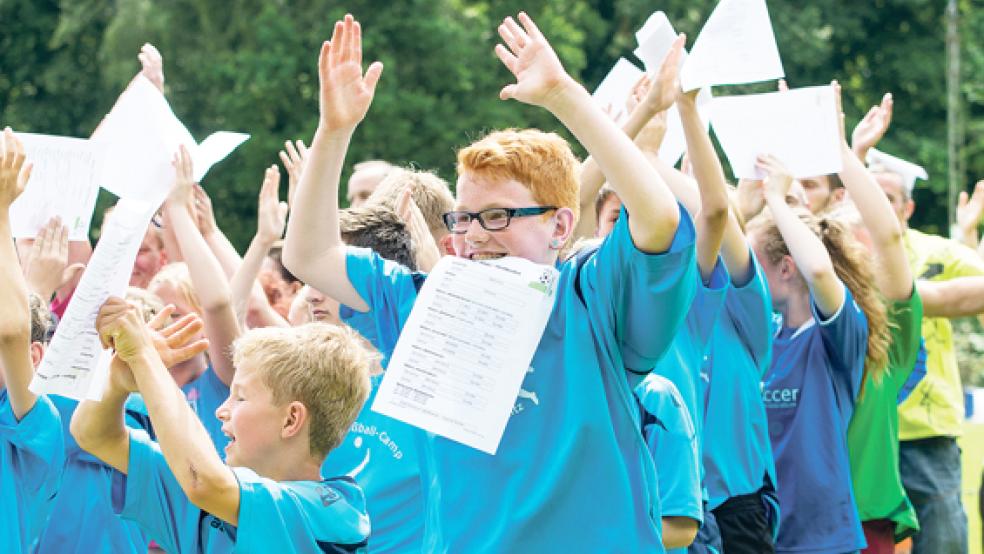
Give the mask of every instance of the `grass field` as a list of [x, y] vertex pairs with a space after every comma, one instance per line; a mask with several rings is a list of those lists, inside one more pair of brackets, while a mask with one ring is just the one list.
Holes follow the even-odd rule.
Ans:
[[966, 423], [964, 436], [959, 440], [963, 453], [963, 502], [969, 519], [969, 534], [970, 554], [982, 554], [982, 534], [981, 519], [978, 508], [979, 504], [978, 495], [981, 486], [982, 466], [984, 462], [984, 424], [974, 424]]

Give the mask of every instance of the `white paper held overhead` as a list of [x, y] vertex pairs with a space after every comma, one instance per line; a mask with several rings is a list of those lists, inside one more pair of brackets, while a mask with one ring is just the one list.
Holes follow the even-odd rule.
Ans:
[[756, 157], [761, 154], [771, 154], [777, 157], [796, 178], [802, 178], [837, 173], [842, 167], [839, 122], [834, 91], [831, 86], [818, 86], [771, 93], [739, 96], [715, 97], [711, 105], [711, 125], [728, 159], [736, 178], [760, 179], [764, 177], [755, 166]]
[[124, 296], [137, 253], [157, 205], [128, 199], [121, 199], [104, 225], [102, 235], [62, 318], [30, 386], [30, 390], [36, 394], [55, 394], [79, 400], [100, 400], [107, 380], [110, 358], [103, 352], [94, 323], [100, 307], [110, 296]]
[[691, 48], [689, 57], [681, 72], [681, 87], [686, 91], [707, 86], [749, 83], [781, 78], [784, 74], [765, 0], [721, 0], [705, 24]]
[[225, 131], [219, 131], [210, 135], [192, 150], [194, 178], [196, 182], [200, 182], [212, 166], [224, 159], [240, 145], [251, 137], [247, 134]]
[[98, 144], [84, 139], [59, 136], [24, 133], [17, 133], [24, 146], [27, 161], [34, 164], [30, 179], [24, 191], [10, 207], [11, 230], [15, 238], [34, 238], [50, 217], [59, 216], [69, 231], [69, 239], [79, 241], [88, 240], [88, 233], [97, 196], [105, 159], [105, 149]]
[[375, 411], [490, 454], [495, 454], [528, 369], [553, 307], [558, 273], [555, 268], [512, 257], [479, 263], [447, 255], [441, 259], [423, 285], [401, 334], [372, 407]]
[[651, 75], [658, 72], [677, 35], [671, 23], [662, 11], [658, 11], [651, 15], [643, 27], [636, 34], [638, 47], [633, 52], [644, 64], [646, 71]]
[[611, 116], [618, 122], [626, 113], [626, 102], [633, 88], [643, 75], [643, 71], [624, 58], [620, 58], [597, 88], [593, 95], [594, 99], [604, 108], [611, 108]]

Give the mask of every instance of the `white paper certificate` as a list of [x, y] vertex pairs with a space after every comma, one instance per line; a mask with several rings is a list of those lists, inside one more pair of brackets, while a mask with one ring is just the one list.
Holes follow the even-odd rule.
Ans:
[[442, 258], [426, 280], [403, 329], [372, 407], [377, 412], [493, 455], [496, 451], [520, 389], [553, 307], [558, 272], [555, 268], [512, 257], [480, 263], [448, 256]]
[[109, 296], [124, 296], [136, 255], [156, 205], [121, 198], [103, 228], [102, 235], [62, 318], [29, 389], [36, 394], [56, 394], [79, 400], [100, 400], [108, 375], [110, 356], [102, 349], [95, 326], [95, 320], [99, 309]]

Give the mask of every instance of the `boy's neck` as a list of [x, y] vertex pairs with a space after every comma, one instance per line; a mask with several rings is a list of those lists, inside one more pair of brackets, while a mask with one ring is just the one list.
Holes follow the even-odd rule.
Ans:
[[315, 459], [307, 452], [302, 455], [293, 455], [288, 449], [284, 449], [281, 456], [277, 456], [266, 468], [252, 468], [257, 474], [278, 482], [299, 481], [322, 481], [321, 466], [323, 462]]

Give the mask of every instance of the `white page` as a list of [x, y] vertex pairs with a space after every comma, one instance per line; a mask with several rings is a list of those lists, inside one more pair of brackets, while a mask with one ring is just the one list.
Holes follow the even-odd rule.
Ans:
[[897, 173], [902, 179], [903, 183], [910, 195], [914, 188], [916, 179], [928, 180], [928, 174], [923, 167], [913, 163], [878, 150], [874, 148], [870, 148], [867, 153], [866, 158], [866, 162], [870, 165], [880, 165], [890, 171]]
[[108, 377], [109, 357], [104, 354], [95, 327], [95, 320], [99, 309], [109, 296], [122, 297], [125, 293], [136, 256], [156, 206], [135, 200], [121, 199], [104, 225], [102, 235], [50, 343], [29, 389], [36, 394], [56, 394], [79, 400], [100, 400]]
[[646, 71], [651, 75], [656, 74], [661, 67], [663, 61], [677, 37], [675, 30], [663, 11], [657, 11], [648, 19], [643, 28], [636, 33], [638, 47], [633, 52], [644, 64]]
[[765, 0], [721, 0], [711, 15], [692, 46], [689, 58], [681, 73], [681, 84], [684, 92], [707, 86], [749, 83], [781, 78], [784, 74]]
[[728, 158], [735, 177], [759, 179], [764, 177], [755, 167], [755, 159], [760, 154], [771, 154], [777, 157], [797, 179], [840, 172], [842, 168], [838, 117], [834, 90], [831, 86], [818, 86], [754, 95], [715, 97], [711, 106], [711, 124]]
[[490, 454], [494, 455], [553, 306], [558, 273], [554, 267], [539, 265], [521, 258], [507, 258], [486, 262], [475, 262], [451, 256], [442, 258], [425, 282], [403, 329], [372, 407], [375, 411]]
[[88, 233], [97, 196], [105, 157], [105, 148], [88, 140], [70, 137], [25, 133], [17, 133], [24, 146], [27, 161], [34, 164], [30, 180], [24, 191], [12, 204], [9, 211], [12, 232], [15, 238], [34, 238], [50, 217], [59, 216], [69, 231], [69, 239], [77, 241], [88, 240]]
[[200, 182], [211, 167], [224, 159], [240, 145], [251, 137], [247, 134], [225, 131], [219, 131], [209, 136], [200, 143], [192, 152], [194, 167], [194, 178], [196, 182]]
[[612, 117], [618, 122], [626, 113], [626, 102], [633, 88], [642, 76], [645, 73], [623, 57], [619, 59], [595, 91], [593, 95], [596, 101], [604, 108], [610, 105], [612, 109]]

